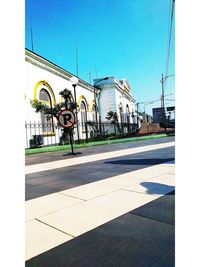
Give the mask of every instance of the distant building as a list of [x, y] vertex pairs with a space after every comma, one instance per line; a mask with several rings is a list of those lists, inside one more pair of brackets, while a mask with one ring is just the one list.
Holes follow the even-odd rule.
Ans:
[[165, 112], [163, 107], [157, 107], [159, 108], [154, 108], [152, 109], [153, 117], [153, 122], [158, 123], [162, 123], [164, 119], [164, 116]]

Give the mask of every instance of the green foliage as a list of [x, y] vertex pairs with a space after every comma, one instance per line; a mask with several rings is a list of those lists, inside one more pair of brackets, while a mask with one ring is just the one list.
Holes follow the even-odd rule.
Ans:
[[110, 111], [107, 113], [106, 119], [111, 121], [111, 123], [118, 123], [118, 116], [116, 112]]
[[60, 94], [64, 99], [64, 101], [65, 102], [56, 104], [54, 107], [50, 107], [46, 104], [39, 100], [32, 100], [30, 101], [31, 105], [35, 110], [35, 112], [42, 112], [49, 117], [54, 116], [57, 120], [58, 118], [58, 113], [64, 108], [73, 110], [76, 108], [77, 104], [73, 102], [73, 99], [71, 91], [65, 88], [64, 90], [60, 91], [59, 95]]
[[[60, 94], [64, 99], [64, 102], [56, 104], [54, 107], [50, 107], [49, 105], [43, 103], [42, 101], [38, 100], [31, 100], [30, 102], [31, 106], [35, 109], [35, 112], [43, 112], [47, 117], [48, 118], [55, 117], [58, 121], [58, 116], [59, 112], [63, 109], [69, 109], [74, 110], [78, 104], [74, 103], [71, 91], [65, 88], [64, 90], [60, 91], [59, 95]], [[69, 139], [69, 135], [71, 139], [73, 136], [73, 127], [68, 127], [70, 128], [64, 128], [62, 133], [61, 142], [62, 143], [66, 143]]]

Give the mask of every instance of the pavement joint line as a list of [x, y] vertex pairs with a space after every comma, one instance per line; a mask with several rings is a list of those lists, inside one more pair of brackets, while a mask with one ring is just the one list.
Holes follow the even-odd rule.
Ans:
[[49, 224], [44, 222], [39, 219], [35, 218], [35, 220], [39, 222], [52, 228], [58, 231], [68, 235], [74, 238], [76, 237], [71, 234], [67, 233], [64, 231], [62, 231], [62, 230], [55, 227]]
[[170, 249], [165, 255], [164, 255], [159, 258], [157, 262], [152, 265], [151, 267], [155, 267], [158, 266], [159, 262], [160, 262], [170, 254], [175, 248]]
[[[120, 187], [114, 190], [107, 192], [103, 193], [100, 195], [87, 199], [80, 198], [73, 195], [67, 194], [62, 193], [63, 191], [72, 190], [79, 187], [86, 186], [90, 186], [95, 183], [102, 182], [106, 182], [108, 179], [116, 177], [116, 176], [112, 176], [114, 177], [109, 177], [109, 178], [98, 181], [92, 183], [84, 184], [86, 185], [81, 185], [77, 187], [65, 190], [63, 190], [57, 193], [64, 195], [85, 201], [89, 201], [95, 199], [96, 199], [105, 195], [121, 190], [123, 190], [131, 192], [143, 194], [156, 195], [163, 195], [163, 193], [161, 194], [152, 194], [144, 192], [140, 192], [132, 190], [127, 189], [125, 188], [138, 183], [138, 181], [137, 180], [133, 182], [130, 182], [130, 183]], [[144, 177], [143, 181], [150, 181], [155, 178], [158, 178], [169, 173], [165, 172], [167, 173], [164, 173], [154, 176], [150, 178], [149, 177], [145, 179]], [[162, 164], [158, 164], [157, 166], [160, 166], [164, 164], [163, 162]], [[123, 174], [121, 174], [117, 176], [123, 176], [125, 175]], [[127, 174], [135, 171], [129, 171], [131, 172], [125, 173]], [[150, 166], [150, 168], [153, 167], [155, 166]], [[78, 203], [76, 205], [80, 204], [82, 203]], [[141, 168], [140, 170], [142, 170]], [[137, 169], [136, 171], [138, 171]], [[136, 176], [135, 178], [137, 178]], [[169, 192], [171, 192], [170, 190]], [[173, 189], [172, 190], [173, 192]]]
[[[63, 190], [59, 192], [58, 193], [58, 194], [70, 197], [84, 201], [88, 201], [85, 199], [84, 199], [70, 195], [68, 195], [63, 193], [62, 194]], [[79, 204], [78, 202], [77, 204]], [[76, 205], [76, 204], [75, 203], [75, 205]]]
[[[133, 190], [126, 189], [126, 187], [130, 186], [129, 185], [123, 188], [120, 189], [122, 190], [136, 193], [145, 194], [155, 195], [159, 195], [163, 196], [163, 193], [155, 193], [141, 192]], [[169, 193], [175, 190], [173, 189], [168, 192]], [[158, 176], [157, 176], [155, 177], [160, 177]], [[144, 181], [149, 181], [147, 180], [146, 180]]]
[[[135, 193], [144, 194], [142, 195], [146, 194], [144, 195], [148, 194], [153, 195], [164, 195], [162, 194], [154, 194], [150, 193], [152, 194], [145, 192], [141, 192], [133, 190], [130, 190], [125, 188], [121, 188], [121, 190], [122, 190]], [[127, 185], [126, 187], [128, 187]], [[145, 179], [145, 181], [146, 181], [146, 180]]]
[[[165, 224], [175, 227], [173, 226], [175, 225], [167, 222], [161, 221], [163, 220], [154, 219], [150, 217], [142, 215], [136, 213], [132, 213], [132, 211], [131, 211], [129, 212], [128, 213], [128, 214], [136, 216], [146, 218], [144, 219], [149, 219], [150, 220], [159, 222]], [[133, 211], [139, 208], [142, 208], [142, 206], [141, 206], [137, 208], [133, 210]], [[144, 205], [147, 205], [151, 202], [149, 202]], [[162, 197], [165, 195], [161, 196]], [[154, 199], [153, 201], [155, 201]]]
[[75, 158], [65, 159], [61, 159], [61, 160], [44, 163], [37, 164], [25, 166], [25, 174], [29, 174], [37, 172], [45, 171], [55, 169], [73, 166], [80, 164], [102, 160], [105, 160], [111, 158], [115, 158], [117, 157], [140, 153], [154, 150], [159, 149], [171, 147], [175, 145], [175, 144], [174, 140], [173, 142], [143, 146], [135, 148], [122, 149], [122, 150], [115, 152], [117, 151], [106, 152], [93, 155], [91, 155]]

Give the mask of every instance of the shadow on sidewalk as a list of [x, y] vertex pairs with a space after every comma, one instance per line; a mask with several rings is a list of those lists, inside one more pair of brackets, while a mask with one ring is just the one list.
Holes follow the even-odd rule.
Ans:
[[175, 186], [171, 186], [163, 184], [151, 182], [141, 182], [143, 183], [139, 183], [143, 186], [147, 188], [147, 192], [145, 193], [154, 194], [166, 194], [173, 191], [174, 193], [175, 189]]
[[103, 163], [111, 164], [115, 164], [132, 165], [153, 165], [160, 164], [164, 163], [169, 162], [168, 164], [174, 164], [174, 158], [166, 158], [162, 159], [158, 158], [152, 159], [153, 158], [149, 159], [144, 159], [145, 158], [141, 159], [128, 159], [124, 160], [108, 161]]

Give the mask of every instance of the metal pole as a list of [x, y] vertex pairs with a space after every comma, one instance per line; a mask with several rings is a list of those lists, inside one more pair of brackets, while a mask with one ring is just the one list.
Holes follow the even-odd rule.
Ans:
[[164, 95], [164, 77], [162, 73], [161, 85], [162, 83], [162, 90], [161, 105], [163, 117], [162, 120], [163, 120], [163, 124], [166, 132], [166, 121], [165, 110]]
[[138, 112], [139, 108], [139, 103], [137, 103], [137, 127], [139, 130], [139, 110]]
[[96, 89], [94, 85], [94, 95], [95, 109], [95, 117], [97, 125], [97, 129], [98, 129], [98, 125], [97, 112], [97, 107], [96, 94]]
[[76, 98], [76, 84], [71, 85], [73, 86], [74, 90], [74, 96], [76, 108], [75, 109], [76, 114], [77, 126], [77, 130], [78, 144], [80, 144], [79, 132], [78, 119], [77, 105]]

